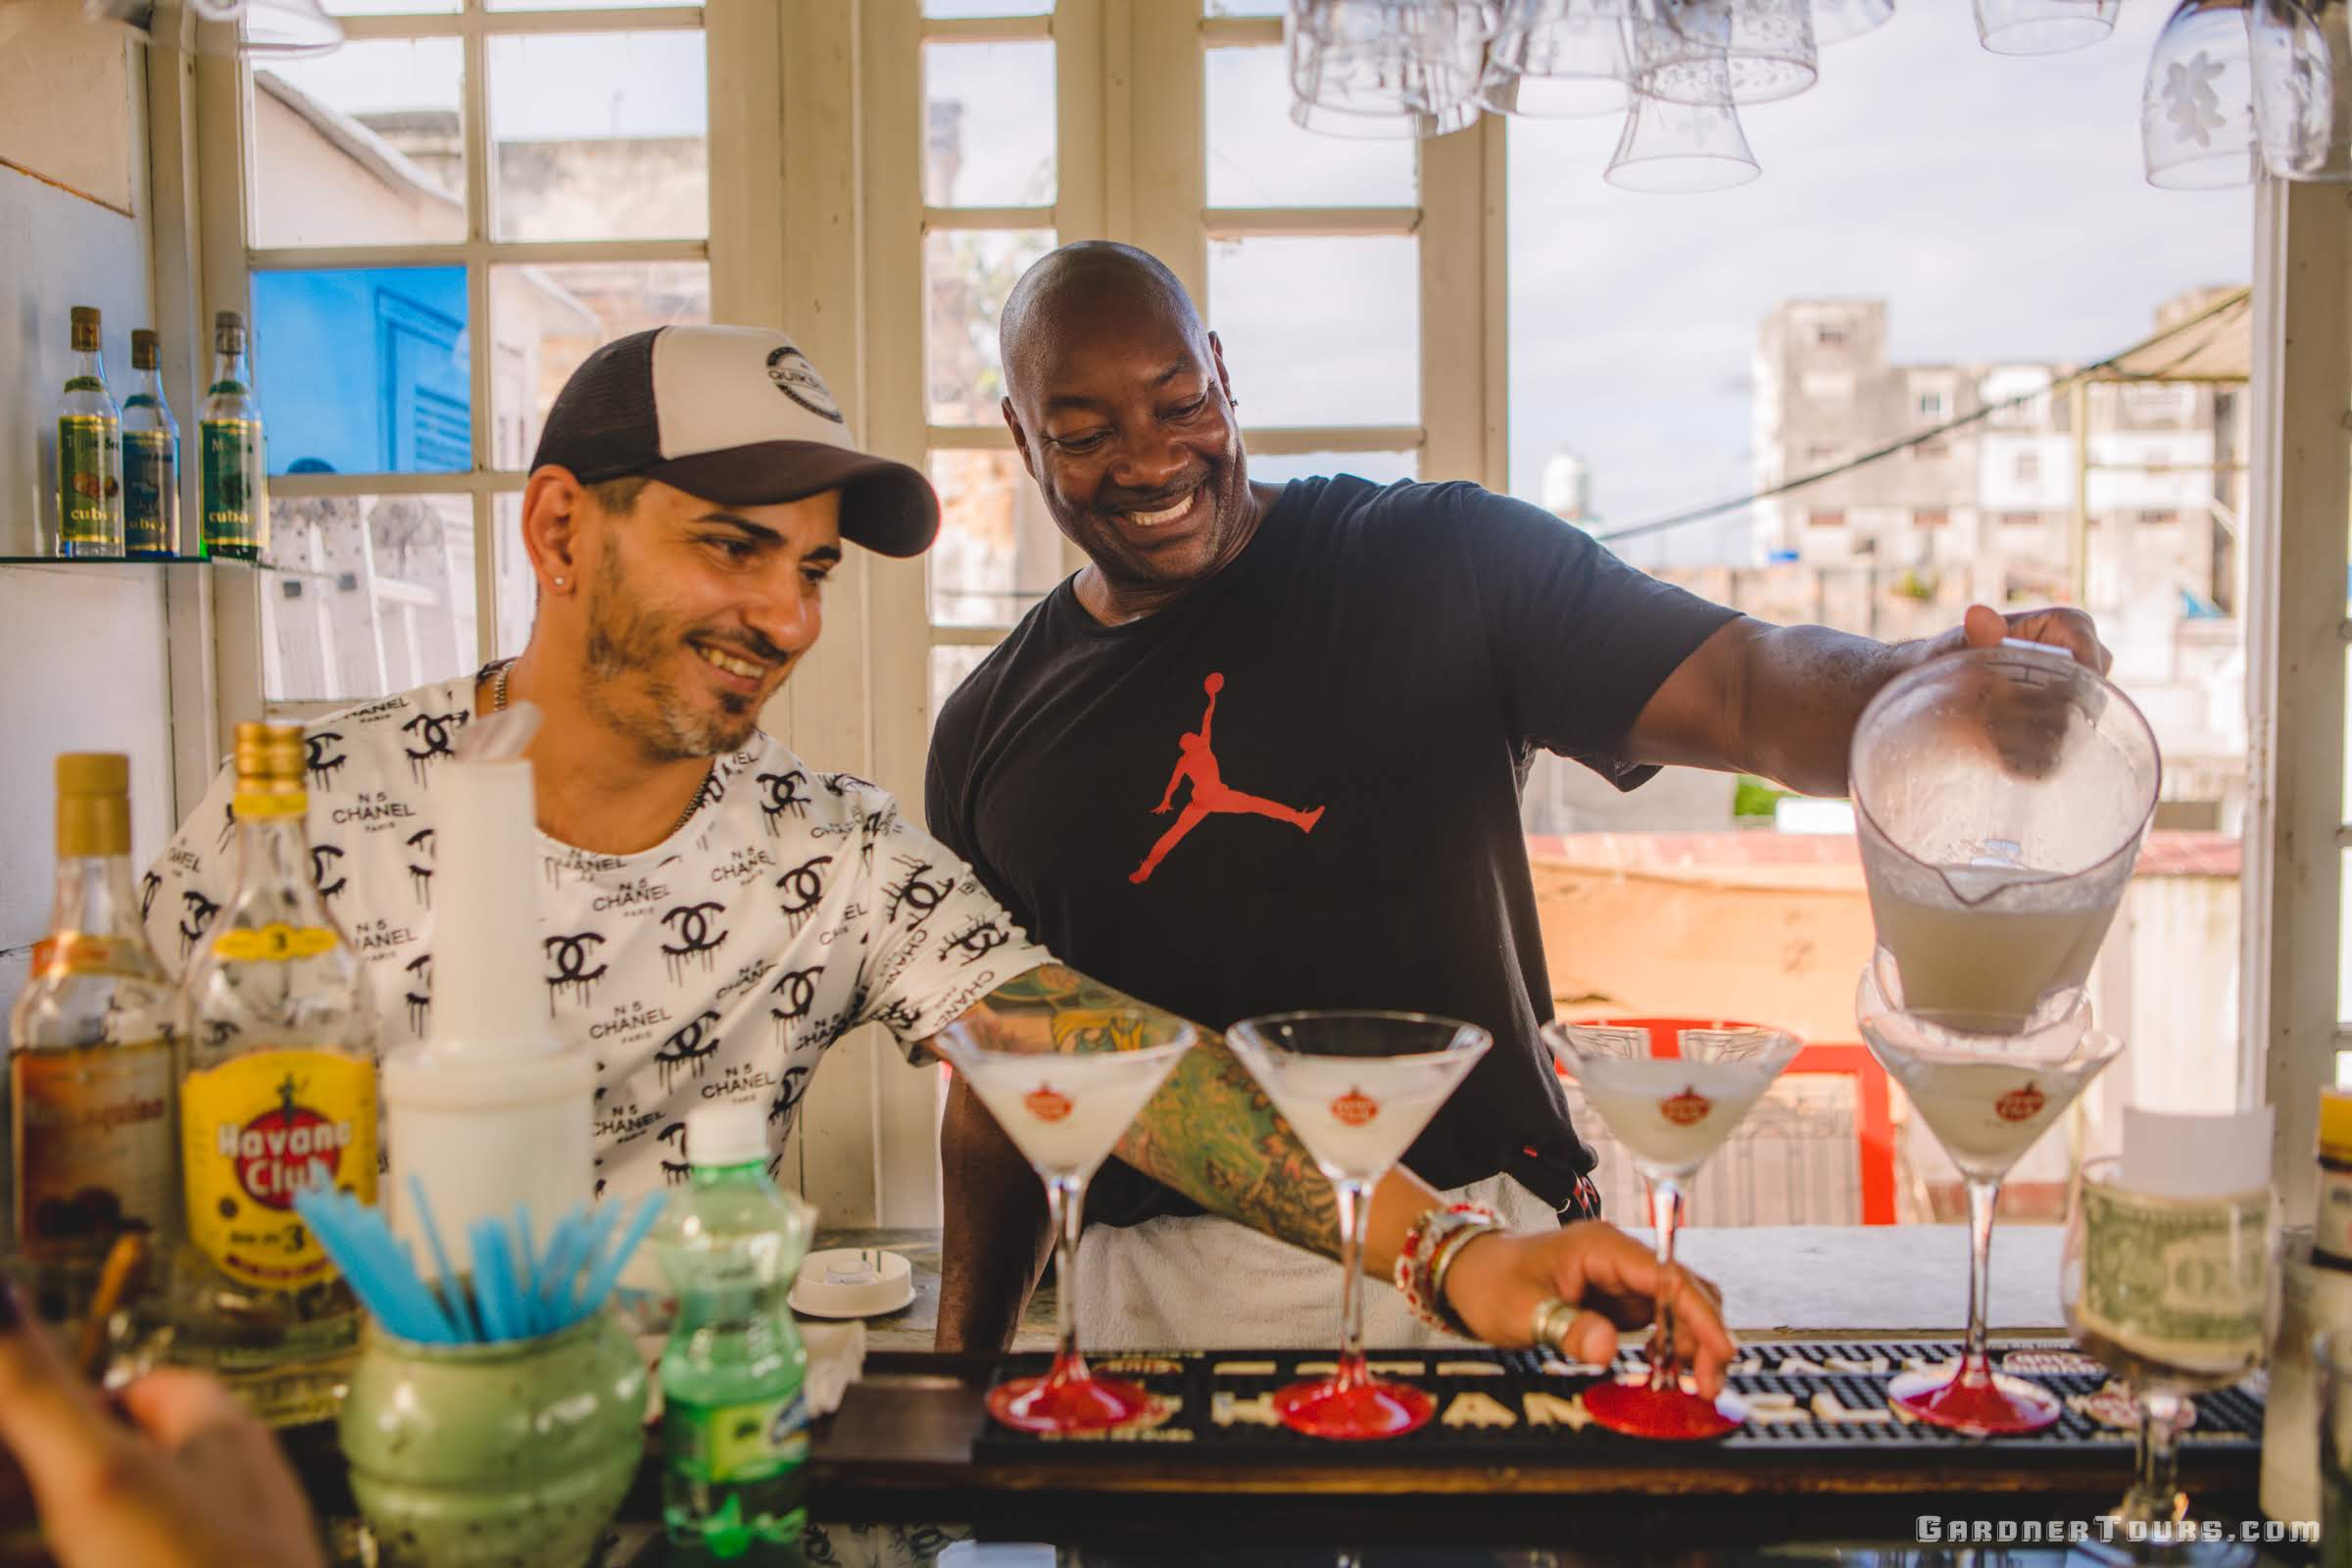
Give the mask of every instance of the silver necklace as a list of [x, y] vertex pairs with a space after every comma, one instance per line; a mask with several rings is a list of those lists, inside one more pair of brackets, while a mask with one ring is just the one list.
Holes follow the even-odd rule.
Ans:
[[[664, 841], [681, 831], [703, 806], [710, 785], [710, 769], [707, 767], [706, 773], [686, 807], [668, 833], [664, 835]], [[510, 673], [515, 661], [508, 660], [497, 664], [492, 679], [493, 711], [505, 710], [508, 706], [508, 686]]]

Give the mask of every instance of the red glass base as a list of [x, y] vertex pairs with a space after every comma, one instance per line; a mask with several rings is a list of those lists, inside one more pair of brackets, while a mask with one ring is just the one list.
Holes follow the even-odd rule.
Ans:
[[1375, 1440], [1398, 1437], [1416, 1430], [1431, 1420], [1436, 1406], [1429, 1395], [1408, 1385], [1375, 1381], [1344, 1386], [1332, 1379], [1294, 1385], [1274, 1395], [1274, 1406], [1286, 1427], [1313, 1437], [1346, 1441]]
[[1152, 1409], [1151, 1395], [1131, 1383], [1082, 1373], [1077, 1377], [1020, 1379], [998, 1385], [987, 1395], [986, 1405], [996, 1420], [1018, 1431], [1054, 1435], [1118, 1428], [1142, 1420]]
[[1727, 1391], [1712, 1400], [1678, 1389], [1650, 1387], [1647, 1383], [1600, 1383], [1588, 1388], [1583, 1395], [1585, 1410], [1593, 1420], [1608, 1430], [1639, 1438], [1669, 1441], [1695, 1441], [1719, 1438], [1738, 1428], [1747, 1417], [1744, 1402]]
[[2063, 1407], [2057, 1397], [2037, 1386], [2018, 1378], [1984, 1373], [1982, 1377], [1964, 1380], [1958, 1370], [1936, 1369], [1903, 1374], [1888, 1383], [1887, 1402], [1924, 1421], [1978, 1437], [2017, 1435], [2040, 1430], [2056, 1423]]

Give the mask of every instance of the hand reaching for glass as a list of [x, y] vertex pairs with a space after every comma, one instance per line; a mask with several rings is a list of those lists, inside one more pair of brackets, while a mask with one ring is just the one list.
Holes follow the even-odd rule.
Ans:
[[135, 1562], [145, 1568], [318, 1568], [322, 1561], [309, 1503], [270, 1433], [241, 1409], [220, 1382], [189, 1371], [160, 1371], [128, 1386], [121, 1400], [133, 1426], [116, 1419], [0, 1284], [0, 1443], [23, 1468], [41, 1520], [46, 1547], [62, 1568], [111, 1568]]
[[[1447, 1300], [1465, 1324], [1487, 1343], [1503, 1348], [1524, 1348], [1534, 1343], [1539, 1309], [1551, 1298], [1566, 1301], [1579, 1309], [1551, 1344], [1576, 1360], [1605, 1366], [1616, 1352], [1619, 1331], [1648, 1325], [1661, 1276], [1651, 1248], [1604, 1221], [1582, 1221], [1545, 1235], [1494, 1235], [1466, 1244], [1445, 1280]], [[1702, 1277], [1676, 1265], [1667, 1295], [1678, 1359], [1690, 1367], [1699, 1393], [1710, 1399], [1723, 1390], [1725, 1371], [1738, 1349], [1721, 1317], [1721, 1291]]]

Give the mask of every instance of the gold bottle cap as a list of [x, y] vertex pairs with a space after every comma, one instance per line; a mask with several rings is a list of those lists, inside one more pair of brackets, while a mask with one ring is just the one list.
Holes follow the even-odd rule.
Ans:
[[248, 721], [236, 725], [235, 767], [238, 781], [232, 807], [240, 818], [299, 816], [308, 808], [305, 776], [308, 752], [300, 725], [277, 725]]
[[58, 853], [62, 858], [129, 855], [128, 759], [121, 754], [61, 754], [56, 760]]
[[131, 336], [131, 359], [134, 369], [151, 370], [160, 368], [160, 339], [158, 333], [150, 329], [134, 329]]
[[101, 314], [99, 308], [86, 306], [74, 306], [70, 312], [73, 349], [77, 352], [95, 351], [100, 345]]
[[2320, 1097], [2318, 1127], [2318, 1142], [2323, 1151], [2335, 1152], [2339, 1157], [2352, 1158], [2352, 1092], [2322, 1090]]

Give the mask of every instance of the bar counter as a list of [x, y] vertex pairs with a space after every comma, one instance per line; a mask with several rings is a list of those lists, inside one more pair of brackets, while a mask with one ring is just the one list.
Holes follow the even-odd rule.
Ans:
[[[1410, 1454], [1381, 1445], [1322, 1446], [1251, 1461], [1164, 1444], [1039, 1445], [1022, 1453], [983, 1442], [992, 1357], [935, 1355], [927, 1349], [936, 1303], [936, 1237], [917, 1232], [832, 1232], [823, 1246], [891, 1245], [916, 1261], [917, 1300], [905, 1312], [871, 1322], [864, 1370], [837, 1412], [814, 1427], [809, 1563], [927, 1564], [956, 1542], [1032, 1543], [1031, 1551], [979, 1558], [1000, 1564], [1152, 1560], [1379, 1562], [1384, 1557], [1495, 1563], [1779, 1560], [1950, 1561], [1951, 1544], [1918, 1543], [1922, 1514], [1998, 1530], [2003, 1522], [2093, 1520], [2123, 1493], [2132, 1464], [2129, 1441], [2061, 1446], [1939, 1442], [1826, 1456], [1816, 1447], [1633, 1445], [1567, 1463]], [[1687, 1257], [1725, 1285], [1728, 1315], [1749, 1352], [1786, 1341], [1956, 1337], [1965, 1295], [1965, 1236], [1956, 1228], [1692, 1230]], [[2056, 1309], [2057, 1229], [2013, 1225], [1996, 1242], [1991, 1314], [2001, 1340], [2064, 1341]], [[2183, 1444], [2180, 1470], [2198, 1518], [2257, 1520], [2258, 1456], [2248, 1444]], [[661, 1568], [659, 1448], [652, 1446], [603, 1562]], [[321, 1509], [348, 1544], [350, 1501], [329, 1431], [313, 1429], [286, 1435]], [[1034, 1344], [1042, 1327], [1034, 1305], [1020, 1342]], [[2279, 1562], [2309, 1559], [2282, 1545], [2266, 1549]], [[2039, 1560], [2003, 1542], [2010, 1563]]]

